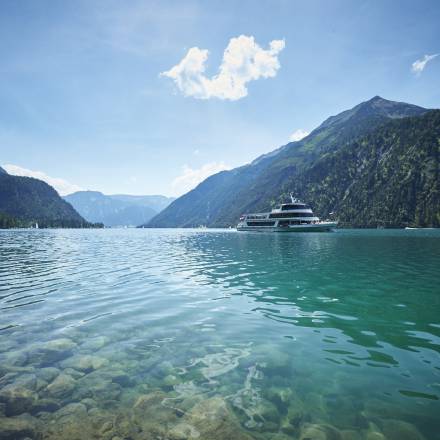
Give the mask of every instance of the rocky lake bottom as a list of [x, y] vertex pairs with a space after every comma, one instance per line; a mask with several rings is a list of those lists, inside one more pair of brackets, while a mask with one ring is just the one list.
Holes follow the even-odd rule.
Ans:
[[0, 439], [210, 440], [225, 439], [250, 440], [439, 440], [440, 434], [440, 235], [437, 231], [338, 231], [334, 233], [261, 234], [216, 230], [43, 230], [35, 231], [0, 231]]

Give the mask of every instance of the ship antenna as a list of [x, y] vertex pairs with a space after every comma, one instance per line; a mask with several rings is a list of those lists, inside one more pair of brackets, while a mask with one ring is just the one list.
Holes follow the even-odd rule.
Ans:
[[290, 192], [290, 196], [292, 204], [293, 203], [295, 203], [295, 199], [292, 192]]

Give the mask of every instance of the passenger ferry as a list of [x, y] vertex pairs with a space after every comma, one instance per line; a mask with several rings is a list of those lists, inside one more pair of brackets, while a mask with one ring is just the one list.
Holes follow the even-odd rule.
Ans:
[[281, 204], [279, 207], [272, 209], [270, 213], [266, 213], [246, 214], [240, 217], [240, 220], [237, 226], [237, 231], [250, 231], [297, 232], [322, 232], [329, 231], [337, 226], [337, 221], [321, 221], [319, 217], [315, 216], [312, 210], [309, 206], [297, 199], [291, 194], [291, 203]]

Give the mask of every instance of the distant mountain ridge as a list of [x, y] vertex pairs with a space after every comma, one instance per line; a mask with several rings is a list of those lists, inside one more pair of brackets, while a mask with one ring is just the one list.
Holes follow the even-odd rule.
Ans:
[[79, 191], [64, 197], [83, 217], [92, 222], [101, 222], [106, 226], [112, 227], [119, 226], [138, 226], [148, 221], [153, 217], [161, 210], [174, 200], [174, 199], [158, 195], [149, 196], [117, 195], [106, 195], [97, 191]]
[[58, 227], [81, 228], [94, 226], [81, 217], [70, 204], [63, 200], [51, 186], [44, 182], [34, 178], [9, 175], [5, 172], [0, 172], [0, 227], [26, 227], [35, 225], [37, 222], [40, 227]]
[[[231, 170], [218, 173], [208, 178], [191, 191], [176, 200], [146, 225], [150, 227], [194, 227], [200, 225], [219, 227], [235, 225], [240, 215], [245, 212], [258, 212], [265, 211], [284, 199], [290, 191], [294, 191], [296, 196], [301, 197], [313, 205], [319, 201], [315, 209], [319, 215], [324, 217], [329, 214], [332, 197], [332, 188], [321, 188], [322, 194], [312, 193], [305, 184], [311, 177], [310, 173], [325, 159], [354, 147], [352, 142], [363, 137], [363, 146], [367, 151], [377, 141], [381, 128], [387, 124], [402, 121], [392, 126], [397, 144], [400, 135], [408, 119], [403, 118], [417, 119], [429, 111], [415, 105], [391, 101], [375, 96], [375, 97], [337, 115], [330, 117], [303, 139], [283, 146], [271, 153], [261, 156], [248, 165]], [[346, 205], [342, 205], [336, 214], [348, 226], [374, 226], [370, 218], [348, 215], [350, 208]], [[387, 212], [386, 226], [399, 226], [407, 223], [417, 224], [417, 219], [411, 219], [410, 209], [405, 221], [396, 215], [396, 223], [392, 221], [392, 213]], [[397, 151], [389, 140], [394, 138], [388, 132], [387, 147], [390, 151]], [[361, 205], [352, 207], [363, 213], [367, 201], [358, 201]], [[349, 179], [355, 176], [344, 175], [346, 188], [355, 183]], [[319, 176], [325, 182], [331, 176], [331, 170], [326, 169], [327, 174], [323, 173]], [[415, 124], [414, 129], [426, 135], [422, 126]], [[342, 168], [351, 165], [346, 157], [347, 162], [337, 163]], [[364, 155], [366, 162], [377, 160], [372, 156]], [[430, 119], [420, 118], [420, 124], [429, 124]], [[429, 158], [417, 157], [419, 162], [432, 159], [430, 152]], [[436, 221], [433, 216], [430, 220], [424, 219], [426, 225]], [[379, 216], [375, 225], [383, 225], [383, 220]], [[424, 166], [422, 163], [413, 163], [410, 167]], [[387, 197], [391, 198], [394, 194], [390, 188]], [[379, 200], [380, 188], [376, 188], [379, 194], [374, 197]], [[359, 166], [371, 166], [371, 162]], [[370, 175], [369, 179], [380, 179]]]
[[118, 200], [129, 203], [148, 207], [152, 209], [158, 213], [167, 207], [171, 202], [175, 200], [175, 197], [168, 197], [161, 195], [134, 195], [116, 194], [114, 195], [108, 195], [113, 199]]

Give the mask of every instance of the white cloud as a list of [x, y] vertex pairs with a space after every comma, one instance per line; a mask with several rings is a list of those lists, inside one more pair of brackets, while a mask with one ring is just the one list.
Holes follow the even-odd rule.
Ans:
[[224, 52], [222, 62], [219, 68], [219, 72], [211, 78], [205, 76], [206, 63], [209, 54], [208, 50], [195, 47], [191, 48], [180, 62], [169, 70], [160, 74], [173, 79], [178, 88], [184, 95], [200, 99], [218, 98], [225, 100], [237, 100], [248, 95], [247, 82], [261, 78], [275, 77], [280, 66], [277, 54], [286, 47], [284, 40], [275, 40], [271, 41], [267, 50], [261, 48], [255, 41], [254, 37], [242, 35], [235, 38], [231, 38], [227, 47]]
[[424, 55], [424, 57], [415, 61], [412, 65], [412, 72], [419, 75], [425, 68], [428, 62], [432, 60], [438, 56], [440, 54], [435, 54], [431, 55]]
[[30, 170], [16, 165], [10, 164], [2, 166], [9, 174], [13, 175], [31, 177], [44, 181], [56, 189], [57, 192], [62, 196], [78, 191], [82, 191], [82, 188], [63, 179], [59, 178], [55, 178], [48, 175], [41, 171], [36, 171]]
[[228, 170], [232, 168], [223, 162], [211, 162], [213, 163], [208, 163], [197, 169], [193, 169], [187, 165], [184, 165], [182, 169], [182, 174], [177, 177], [173, 180], [171, 184], [173, 191], [175, 195], [180, 195], [184, 194], [197, 186], [197, 185], [208, 177], [221, 171]]
[[298, 141], [304, 138], [310, 134], [311, 133], [307, 131], [300, 128], [300, 129], [295, 130], [290, 136], [289, 139], [290, 142]]

